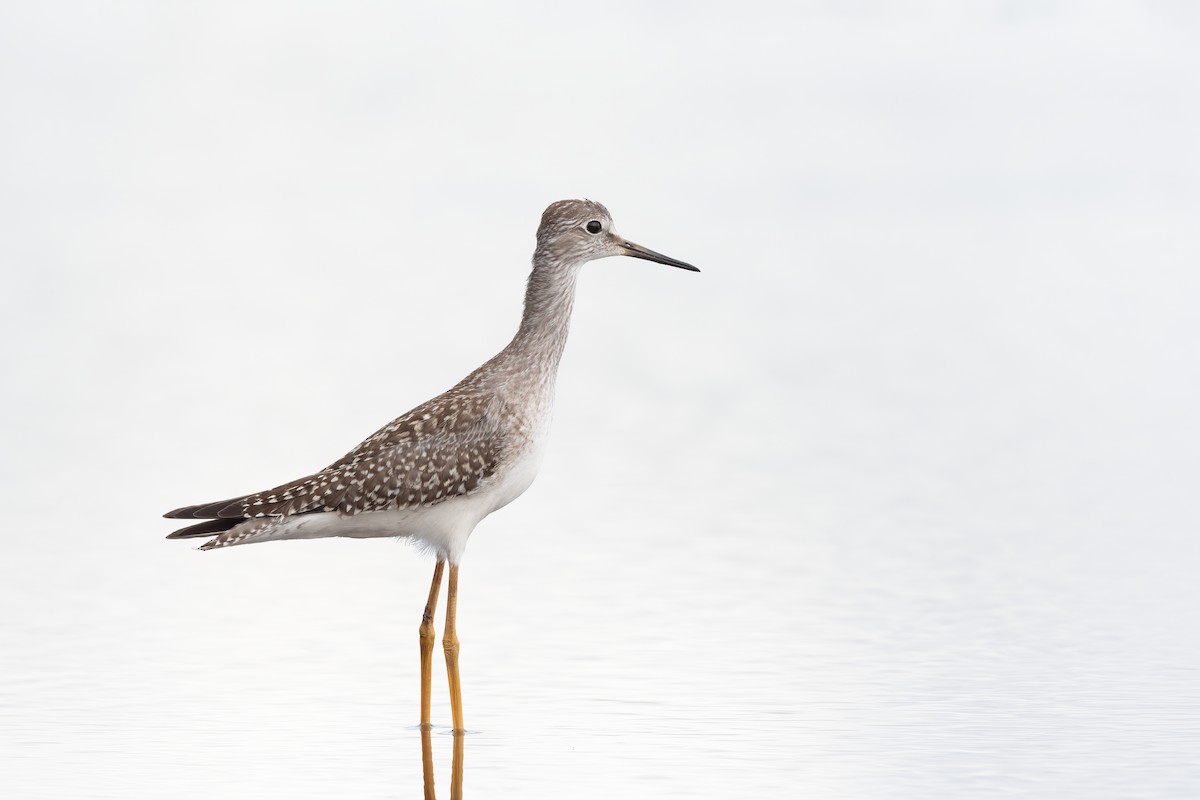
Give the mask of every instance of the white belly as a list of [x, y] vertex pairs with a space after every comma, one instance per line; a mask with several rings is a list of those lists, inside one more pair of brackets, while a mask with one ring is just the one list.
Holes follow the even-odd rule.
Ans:
[[460, 561], [468, 539], [474, 529], [486, 516], [510, 503], [527, 490], [537, 474], [543, 451], [541, 441], [533, 442], [511, 462], [501, 467], [490, 480], [469, 495], [455, 496], [431, 506], [345, 515], [337, 513], [310, 513], [284, 518], [237, 542], [241, 544], [275, 540], [339, 537], [362, 538], [398, 537], [411, 539], [453, 563]]

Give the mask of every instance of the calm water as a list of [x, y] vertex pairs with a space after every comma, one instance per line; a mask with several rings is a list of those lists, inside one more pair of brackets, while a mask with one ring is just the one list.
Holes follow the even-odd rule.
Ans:
[[[0, 12], [1, 167], [0, 484], [5, 512], [0, 560], [0, 796], [19, 798], [408, 798], [421, 796], [417, 628], [433, 564], [401, 542], [281, 542], [205, 554], [166, 540], [162, 510], [266, 487], [327, 464], [388, 419], [455, 382], [512, 335], [538, 213], [550, 200], [582, 194], [604, 201], [629, 238], [701, 266], [701, 275], [616, 259], [586, 269], [563, 369], [552, 448], [533, 490], [477, 530], [463, 566], [459, 615], [466, 722], [463, 793], [470, 798], [1192, 798], [1200, 796], [1200, 529], [1195, 500], [1200, 478], [1200, 256], [1197, 157], [1197, 24], [1185, 4], [792, 4], [791, 10], [638, 4], [524, 15], [488, 5], [362, 11], [243, 2], [227, 18], [174, 3], [143, 15], [17, 3]], [[441, 664], [436, 665], [433, 748], [438, 790], [447, 798], [453, 744]]]
[[[772, 794], [850, 797], [1187, 797], [1200, 788], [1197, 603], [1200, 557], [1194, 532], [1172, 524], [1172, 508], [1131, 515], [1123, 500], [1042, 493], [1039, 463], [962, 476], [959, 465], [891, 473], [907, 446], [875, 439], [875, 457], [858, 465], [733, 444], [743, 438], [726, 416], [703, 446], [675, 433], [646, 429], [638, 463], [622, 465], [609, 437], [580, 422], [592, 408], [582, 393], [532, 494], [478, 530], [464, 566], [460, 614], [467, 723], [464, 790], [471, 797], [573, 796], [727, 797]], [[3, 782], [20, 797], [416, 797], [421, 786], [416, 627], [432, 565], [408, 546], [387, 541], [281, 543], [208, 554], [157, 539], [163, 526], [148, 518], [97, 521], [61, 539], [57, 524], [32, 515], [21, 521], [25, 544], [0, 567], [8, 621], [0, 693]], [[797, 425], [786, 441], [816, 454], [855, 450], [848, 411]], [[435, 667], [434, 755], [440, 789], [447, 791], [452, 745], [441, 663]], [[948, 462], [957, 445], [932, 456], [928, 435], [922, 458]], [[1088, 486], [1086, 468], [1055, 488]]]

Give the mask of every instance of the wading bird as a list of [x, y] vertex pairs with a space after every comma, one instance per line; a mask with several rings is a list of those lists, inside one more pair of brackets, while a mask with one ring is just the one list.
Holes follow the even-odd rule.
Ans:
[[327, 468], [269, 490], [232, 499], [180, 508], [165, 514], [167, 518], [204, 520], [171, 533], [167, 538], [213, 537], [200, 547], [201, 551], [276, 540], [333, 537], [413, 537], [437, 554], [432, 583], [419, 630], [421, 665], [421, 725], [429, 727], [432, 659], [435, 636], [433, 621], [445, 565], [449, 561], [448, 597], [443, 638], [454, 732], [464, 731], [455, 621], [459, 566], [469, 535], [482, 519], [519, 497], [534, 480], [546, 442], [556, 375], [566, 341], [579, 271], [585, 263], [610, 256], [630, 256], [697, 272], [697, 268], [628, 241], [617, 234], [606, 207], [588, 200], [565, 200], [551, 204], [542, 216], [519, 329], [508, 345], [454, 387], [392, 421]]

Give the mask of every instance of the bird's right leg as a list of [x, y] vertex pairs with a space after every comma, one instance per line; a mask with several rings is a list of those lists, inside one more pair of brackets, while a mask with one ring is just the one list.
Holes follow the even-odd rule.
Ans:
[[440, 558], [436, 563], [427, 604], [424, 610], [419, 630], [421, 665], [421, 729], [428, 730], [431, 726], [431, 692], [432, 654], [436, 638], [433, 623], [433, 619], [438, 599], [445, 561]]

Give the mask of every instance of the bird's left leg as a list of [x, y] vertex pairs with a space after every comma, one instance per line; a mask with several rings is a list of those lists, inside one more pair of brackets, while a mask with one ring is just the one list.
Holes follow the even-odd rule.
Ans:
[[459, 654], [459, 644], [455, 627], [459, 565], [451, 563], [449, 571], [449, 577], [446, 619], [443, 636], [443, 646], [446, 659], [453, 726], [453, 731], [456, 735], [464, 732], [462, 709], [461, 687], [458, 658]]

